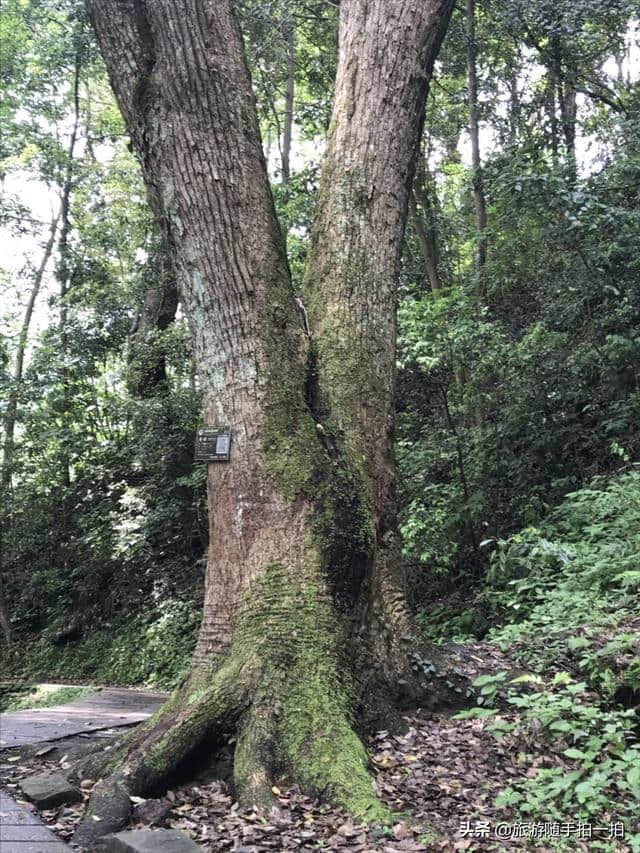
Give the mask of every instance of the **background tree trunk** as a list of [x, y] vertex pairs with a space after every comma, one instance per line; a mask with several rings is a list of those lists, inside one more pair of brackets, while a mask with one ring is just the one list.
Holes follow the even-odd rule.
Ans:
[[75, 58], [75, 69], [73, 87], [74, 119], [70, 137], [64, 174], [64, 180], [61, 197], [60, 220], [60, 232], [58, 244], [58, 261], [55, 272], [59, 287], [59, 301], [60, 309], [59, 320], [60, 346], [63, 354], [62, 369], [63, 403], [61, 415], [65, 428], [62, 432], [61, 443], [62, 447], [60, 463], [61, 481], [68, 488], [71, 476], [69, 454], [67, 448], [68, 407], [70, 378], [67, 364], [68, 354], [68, 310], [67, 297], [73, 276], [71, 265], [71, 249], [69, 243], [69, 237], [71, 230], [71, 206], [74, 177], [74, 158], [80, 123], [80, 77], [82, 58], [79, 50]]
[[53, 217], [50, 227], [48, 240], [45, 246], [39, 267], [36, 271], [19, 334], [13, 373], [13, 382], [9, 394], [6, 411], [3, 421], [3, 457], [0, 481], [2, 489], [2, 509], [0, 517], [0, 626], [8, 646], [11, 642], [11, 630], [3, 577], [3, 567], [4, 543], [12, 521], [11, 503], [12, 483], [14, 467], [15, 431], [18, 415], [18, 407], [23, 377], [25, 358], [30, 326], [36, 301], [41, 288], [47, 266], [52, 256], [60, 217], [59, 213]]
[[436, 212], [433, 208], [439, 206], [434, 183], [424, 160], [421, 167], [418, 171], [414, 180], [410, 200], [410, 209], [413, 223], [417, 234], [426, 277], [432, 293], [436, 294], [441, 290], [443, 285], [440, 267], [441, 262], [436, 224]]
[[[272, 774], [284, 769], [309, 790], [331, 790], [334, 800], [373, 819], [385, 813], [373, 794], [366, 754], [349, 722], [368, 681], [362, 660], [372, 642], [390, 672], [409, 671], [405, 646], [398, 656], [399, 637], [411, 640], [401, 581], [396, 529], [393, 436], [396, 287], [399, 259], [428, 82], [453, 4], [450, 0], [349, 0], [340, 8], [340, 50], [334, 108], [305, 285], [311, 335], [302, 327], [271, 195], [241, 38], [228, 2], [89, 0], [89, 7], [116, 95], [143, 165], [156, 213], [170, 237], [181, 296], [191, 329], [207, 423], [232, 427], [231, 461], [208, 466], [210, 537], [203, 618], [191, 674], [175, 698], [135, 735], [105, 788], [98, 790], [80, 835], [95, 833], [104, 798], [120, 789], [146, 791], [161, 786], [173, 767], [210, 732], [234, 724], [239, 730], [234, 773], [241, 797], [251, 802], [269, 800]], [[373, 624], [389, 628], [386, 645]]]
[[60, 217], [57, 213], [51, 221], [48, 237], [39, 266], [35, 274], [30, 294], [25, 310], [18, 340], [13, 375], [13, 380], [3, 424], [4, 435], [3, 450], [2, 480], [3, 492], [10, 490], [12, 480], [15, 431], [18, 409], [18, 404], [23, 375], [26, 350], [31, 322], [36, 301], [41, 288], [45, 272], [53, 252]]
[[282, 162], [281, 183], [286, 186], [290, 177], [290, 160], [292, 141], [295, 89], [295, 21], [292, 15], [287, 14], [283, 27], [286, 47], [287, 80], [285, 94], [285, 106], [283, 127], [281, 160]]
[[480, 273], [486, 262], [486, 245], [487, 211], [482, 174], [479, 129], [478, 91], [477, 68], [477, 49], [475, 27], [475, 0], [467, 0], [466, 28], [467, 46], [469, 125], [469, 131], [471, 144], [473, 189], [477, 231], [476, 264], [476, 272]]

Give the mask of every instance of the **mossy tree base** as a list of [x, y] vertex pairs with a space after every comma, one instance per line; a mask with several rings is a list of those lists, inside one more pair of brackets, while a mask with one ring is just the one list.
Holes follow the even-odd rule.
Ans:
[[[358, 683], [352, 676], [353, 669], [346, 660], [341, 627], [334, 614], [330, 594], [319, 584], [316, 572], [311, 569], [304, 579], [279, 565], [270, 565], [250, 596], [228, 654], [214, 667], [198, 666], [155, 716], [137, 729], [115, 755], [92, 757], [76, 771], [82, 776], [99, 774], [103, 778], [96, 786], [83, 821], [74, 840], [85, 847], [104, 834], [127, 825], [131, 810], [130, 795], [143, 796], [156, 795], [166, 788], [178, 766], [204, 744], [235, 733], [234, 781], [240, 803], [268, 807], [274, 803], [272, 785], [283, 775], [311, 793], [325, 797], [364, 821], [388, 823], [392, 815], [374, 793], [367, 752], [355, 726], [355, 710], [366, 701], [375, 703], [374, 682]], [[408, 655], [403, 693], [427, 701], [425, 682], [419, 683], [411, 669]], [[389, 694], [389, 684], [383, 686], [380, 676], [380, 691]]]

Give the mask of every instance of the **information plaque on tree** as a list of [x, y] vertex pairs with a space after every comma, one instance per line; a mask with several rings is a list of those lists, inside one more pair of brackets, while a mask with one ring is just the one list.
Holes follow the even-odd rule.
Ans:
[[194, 458], [196, 462], [222, 462], [229, 461], [230, 455], [231, 431], [229, 427], [205, 427], [197, 430], [196, 434], [195, 449], [195, 456]]

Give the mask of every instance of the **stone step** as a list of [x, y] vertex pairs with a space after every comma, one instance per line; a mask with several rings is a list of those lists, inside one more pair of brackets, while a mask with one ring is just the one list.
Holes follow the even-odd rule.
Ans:
[[59, 805], [76, 803], [82, 801], [82, 796], [79, 790], [72, 785], [60, 774], [50, 774], [46, 773], [29, 776], [20, 782], [21, 789], [25, 797], [32, 802], [41, 810], [54, 808]]
[[177, 830], [150, 830], [146, 829], [121, 832], [104, 838], [102, 844], [106, 853], [199, 853], [202, 849], [185, 834]]

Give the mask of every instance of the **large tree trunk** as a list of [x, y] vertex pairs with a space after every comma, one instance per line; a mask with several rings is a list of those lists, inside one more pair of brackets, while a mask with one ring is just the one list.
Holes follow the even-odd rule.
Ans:
[[410, 187], [429, 77], [453, 4], [451, 0], [343, 0], [340, 9], [340, 47], [335, 102], [305, 285], [310, 335], [301, 321], [268, 182], [251, 86], [239, 32], [228, 2], [92, 0], [88, 3], [115, 92], [140, 157], [158, 216], [170, 237], [181, 296], [191, 328], [207, 423], [232, 427], [231, 461], [208, 466], [210, 537], [203, 618], [190, 676], [168, 704], [133, 737], [99, 789], [78, 837], [81, 841], [109, 828], [108, 803], [128, 804], [127, 792], [144, 793], [162, 786], [171, 770], [207, 736], [236, 726], [235, 778], [240, 797], [249, 802], [267, 802], [274, 773], [285, 771], [308, 789], [326, 792], [355, 813], [374, 819], [386, 814], [373, 792], [366, 753], [351, 724], [355, 714], [388, 701], [391, 682], [400, 678], [404, 691], [414, 686], [408, 660], [414, 633], [404, 602], [396, 525], [393, 453], [396, 282]]

